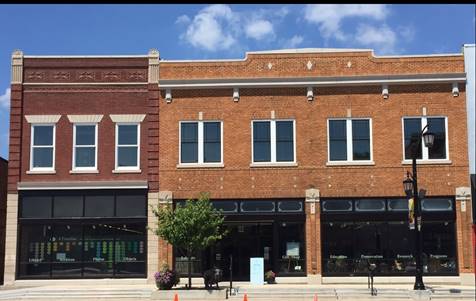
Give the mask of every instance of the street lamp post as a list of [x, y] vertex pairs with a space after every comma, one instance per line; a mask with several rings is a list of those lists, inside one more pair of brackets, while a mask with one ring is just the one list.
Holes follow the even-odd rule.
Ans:
[[434, 141], [434, 135], [428, 131], [424, 132], [428, 125], [423, 128], [416, 139], [413, 139], [409, 147], [412, 160], [412, 173], [407, 172], [407, 178], [403, 181], [404, 189], [408, 196], [413, 195], [414, 205], [414, 213], [413, 220], [416, 222], [415, 233], [416, 268], [414, 290], [425, 290], [425, 286], [423, 282], [422, 252], [422, 240], [421, 229], [422, 225], [421, 208], [421, 202], [418, 193], [417, 170], [417, 165], [416, 163], [418, 152], [420, 148], [422, 137], [426, 148], [432, 148]]

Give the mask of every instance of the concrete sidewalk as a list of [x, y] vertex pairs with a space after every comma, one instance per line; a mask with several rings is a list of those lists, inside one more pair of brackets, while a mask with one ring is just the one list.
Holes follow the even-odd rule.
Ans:
[[[393, 301], [408, 300], [475, 300], [475, 286], [448, 285], [427, 285], [427, 291], [413, 291], [413, 284], [381, 284], [373, 286], [377, 292], [377, 296], [371, 296], [367, 285], [357, 284], [336, 285], [324, 284], [319, 285], [297, 284], [252, 285], [248, 282], [235, 282], [233, 287], [237, 289], [237, 294], [229, 297], [229, 301], [243, 301], [245, 293], [249, 301], [313, 301], [315, 295], [319, 301], [336, 300], [389, 300]], [[155, 285], [135, 285], [100, 285], [62, 286], [56, 285], [52, 286], [18, 287], [0, 287], [0, 300], [16, 300], [29, 301], [37, 300], [66, 301], [105, 300], [109, 301], [116, 300], [120, 301], [139, 300], [151, 300], [152, 292], [156, 291]], [[199, 301], [204, 299], [195, 299], [198, 295], [192, 290], [174, 290], [178, 295], [180, 301], [192, 300]], [[174, 298], [160, 299], [160, 294], [154, 294], [159, 296], [159, 300], [173, 301]], [[221, 282], [221, 288], [226, 288], [229, 283]], [[226, 300], [222, 298], [217, 300]]]

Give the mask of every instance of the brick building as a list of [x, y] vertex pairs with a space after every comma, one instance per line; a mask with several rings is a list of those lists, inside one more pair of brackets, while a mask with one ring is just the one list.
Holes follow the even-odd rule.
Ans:
[[1, 157], [0, 158], [0, 272], [0, 284], [3, 284], [3, 274], [5, 253], [5, 247], [6, 211], [7, 187], [7, 179], [8, 165], [8, 161]]
[[468, 281], [473, 268], [471, 241], [471, 204], [464, 201], [469, 187], [464, 58], [462, 54], [415, 56], [377, 57], [371, 50], [301, 49], [247, 53], [243, 60], [190, 61], [159, 60], [159, 53], [153, 50], [146, 56], [75, 57], [13, 55], [8, 212], [5, 280], [75, 278], [151, 278], [160, 263], [165, 261], [184, 272], [184, 256], [145, 230], [145, 226], [155, 224], [148, 205], [174, 205], [208, 191], [215, 207], [223, 209], [230, 234], [215, 246], [195, 255], [193, 271], [197, 276], [213, 265], [227, 269], [230, 254], [236, 264], [233, 279], [249, 279], [249, 257], [264, 257], [265, 270], [272, 269], [281, 277], [300, 277], [310, 282], [325, 281], [328, 277], [366, 275], [368, 263], [377, 263], [377, 274], [384, 276], [412, 276], [414, 269], [413, 231], [408, 226], [408, 206], [402, 182], [411, 166], [408, 147], [413, 135], [427, 125], [436, 135], [435, 147], [419, 149], [419, 186], [426, 190], [423, 204], [424, 276], [459, 276], [461, 281]]

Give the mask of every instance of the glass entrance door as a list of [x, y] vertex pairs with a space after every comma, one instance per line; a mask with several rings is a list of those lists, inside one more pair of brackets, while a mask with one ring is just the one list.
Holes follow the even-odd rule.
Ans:
[[230, 273], [229, 269], [230, 263], [230, 255], [233, 255], [233, 279], [247, 281], [250, 276], [250, 257], [264, 257], [264, 271], [272, 269], [274, 265], [273, 246], [273, 223], [269, 222], [248, 222], [250, 223], [228, 224], [228, 235], [224, 239], [217, 243], [214, 247], [210, 249], [210, 255], [209, 259], [211, 266], [215, 265], [223, 270], [225, 279], [229, 279]]

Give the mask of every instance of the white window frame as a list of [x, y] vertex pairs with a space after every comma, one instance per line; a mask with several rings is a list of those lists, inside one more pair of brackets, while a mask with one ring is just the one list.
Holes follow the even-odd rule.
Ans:
[[[98, 161], [98, 124], [96, 123], [74, 123], [73, 126], [73, 150], [72, 167], [72, 171], [97, 171]], [[82, 147], [94, 147], [95, 149], [95, 165], [91, 167], [76, 167], [76, 149], [77, 147], [81, 148]], [[95, 144], [93, 145], [76, 145], [76, 127], [79, 126], [94, 126], [95, 128]]]
[[[178, 168], [197, 167], [224, 167], [223, 148], [224, 143], [223, 140], [223, 121], [219, 120], [188, 120], [186, 121], [179, 121], [179, 152], [178, 156], [179, 160]], [[220, 162], [204, 162], [204, 123], [208, 123], [215, 122], [220, 123], [220, 137], [221, 141], [220, 149], [221, 153]], [[196, 163], [182, 163], [181, 152], [181, 138], [182, 134], [181, 132], [183, 123], [197, 123], [197, 133], [198, 137], [197, 141], [198, 145], [198, 159]]]
[[427, 124], [427, 118], [444, 118], [445, 122], [445, 142], [446, 158], [442, 159], [429, 159], [429, 153], [428, 149], [424, 144], [423, 137], [421, 142], [422, 148], [422, 159], [416, 159], [417, 163], [436, 164], [451, 164], [449, 149], [448, 123], [448, 116], [436, 115], [434, 116], [406, 116], [402, 117], [402, 156], [403, 154], [402, 164], [412, 164], [412, 159], [406, 159], [405, 156], [405, 119], [409, 119], [420, 118], [421, 120], [421, 131]]
[[[297, 143], [296, 130], [296, 123], [295, 119], [257, 119], [251, 121], [251, 167], [270, 166], [297, 166], [297, 160], [296, 147]], [[276, 146], [276, 122], [280, 122], [282, 121], [292, 121], [293, 125], [293, 161], [277, 161], [276, 158], [277, 153]], [[270, 122], [270, 131], [271, 157], [271, 161], [265, 162], [254, 162], [254, 122]]]
[[[55, 172], [55, 166], [56, 134], [56, 123], [32, 123], [31, 125], [30, 150], [30, 170], [28, 171], [35, 172], [41, 172], [39, 173], [46, 172]], [[34, 146], [34, 142], [35, 128], [37, 126], [52, 126], [53, 128], [53, 134], [52, 132], [53, 138], [52, 145], [44, 146]], [[50, 167], [34, 167], [34, 154], [33, 149], [36, 148], [50, 148], [53, 147], [52, 156], [52, 166]]]
[[[140, 144], [141, 138], [140, 140], [141, 135], [140, 124], [139, 122], [116, 122], [115, 127], [115, 170], [112, 172], [118, 172], [116, 173], [125, 172], [140, 172]], [[118, 166], [118, 152], [119, 144], [118, 146], [119, 130], [119, 126], [121, 126], [122, 125], [136, 125], [137, 127], [137, 144], [129, 144], [119, 145], [122, 147], [137, 147], [137, 165], [135, 166]]]
[[[372, 118], [368, 117], [358, 117], [354, 118], [353, 117], [349, 118], [327, 118], [327, 150], [328, 156], [326, 166], [340, 165], [374, 165], [373, 156], [373, 135]], [[353, 160], [353, 140], [352, 121], [355, 120], [369, 120], [370, 156], [370, 160]], [[347, 156], [347, 160], [335, 160], [331, 161], [330, 156], [330, 131], [329, 133], [330, 126], [330, 122], [335, 120], [339, 121], [346, 121], [346, 134]]]

